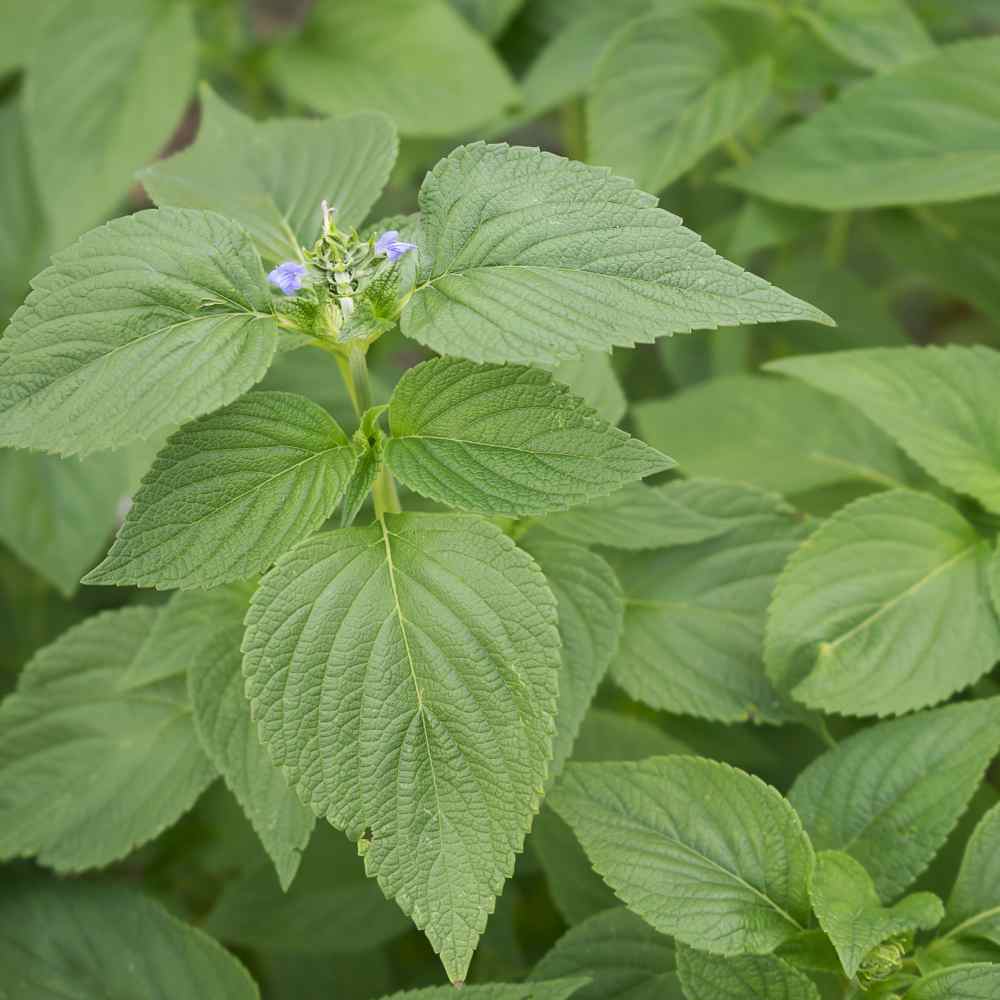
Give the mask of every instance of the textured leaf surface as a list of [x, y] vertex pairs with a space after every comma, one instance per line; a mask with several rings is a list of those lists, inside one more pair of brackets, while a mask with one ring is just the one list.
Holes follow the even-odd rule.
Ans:
[[836, 403], [807, 386], [749, 375], [716, 378], [666, 399], [641, 402], [633, 408], [640, 435], [655, 447], [669, 446], [683, 473], [743, 481], [787, 495], [847, 481], [869, 482], [874, 486], [903, 486], [909, 473], [904, 458], [890, 439], [851, 406]]
[[957, 704], [882, 723], [851, 736], [810, 764], [795, 781], [789, 796], [817, 850], [836, 849], [850, 854], [871, 874], [880, 898], [890, 901], [904, 891], [925, 868], [943, 844], [974, 793], [990, 760], [1000, 747], [1000, 698]]
[[553, 369], [553, 378], [568, 386], [573, 395], [580, 397], [605, 420], [613, 424], [619, 424], [627, 409], [627, 399], [615, 373], [610, 354], [592, 352], [583, 355], [579, 358], [562, 362]]
[[[584, 976], [541, 983], [495, 983], [466, 987], [463, 993], [463, 1000], [467, 997], [471, 1000], [563, 1000], [576, 995], [578, 990], [588, 982]], [[383, 1000], [447, 1000], [454, 997], [454, 988], [446, 986], [394, 993]]]
[[33, 281], [34, 290], [15, 315], [3, 339], [5, 360], [0, 369], [0, 443], [73, 454], [120, 446], [229, 403], [262, 377], [275, 351], [277, 336], [271, 313], [271, 298], [257, 252], [243, 229], [213, 213], [175, 209], [145, 211], [97, 228], [53, 258], [53, 264]]
[[63, 872], [107, 865], [159, 834], [189, 808], [216, 774], [196, 740], [183, 680], [129, 687], [121, 682], [153, 624], [158, 612], [149, 608], [129, 608], [92, 617], [40, 651], [24, 669], [17, 688], [0, 707], [0, 858], [36, 856], [41, 863]]
[[25, 107], [33, 157], [56, 247], [61, 247], [109, 215], [125, 196], [134, 172], [154, 157], [169, 140], [195, 85], [197, 42], [190, 9], [185, 3], [164, 4], [158, 0], [74, 0], [72, 11], [49, 20], [27, 65]]
[[141, 181], [157, 205], [214, 210], [240, 223], [250, 233], [263, 257], [271, 262], [300, 258], [300, 246], [311, 247], [320, 234], [322, 199], [336, 207], [336, 223], [343, 228], [361, 225], [385, 184], [396, 155], [397, 141], [391, 121], [379, 114], [366, 113], [320, 120], [285, 119], [258, 123], [231, 108], [205, 84], [201, 89], [201, 122], [196, 142], [179, 154], [156, 163], [142, 173]]
[[261, 737], [304, 801], [355, 839], [362, 839], [367, 870], [427, 935], [453, 980], [461, 980], [538, 804], [551, 752], [560, 662], [555, 601], [537, 565], [494, 526], [472, 516], [391, 515], [373, 525], [319, 535], [286, 554], [261, 583], [247, 619], [244, 670]]
[[732, 958], [724, 958], [682, 946], [677, 949], [678, 970], [687, 1000], [820, 1000], [820, 995], [816, 987], [808, 977], [777, 957], [766, 955], [749, 955]]
[[846, 89], [837, 99], [769, 144], [748, 166], [722, 175], [732, 184], [771, 199], [832, 211], [959, 200], [1000, 193], [1000, 39], [984, 38], [952, 44], [932, 55]]
[[984, 347], [953, 347], [943, 348], [872, 349], [812, 357], [792, 358], [773, 363], [768, 367], [804, 380], [819, 389], [850, 402], [895, 439], [928, 472], [955, 491], [971, 495], [993, 512], [1000, 512], [1000, 409], [994, 404], [1000, 380], [1000, 352]]
[[426, 178], [420, 191], [422, 283], [401, 316], [403, 333], [439, 351], [478, 360], [549, 365], [591, 351], [652, 341], [658, 336], [726, 325], [799, 319], [829, 322], [825, 315], [718, 256], [673, 215], [656, 207], [656, 199], [606, 171], [529, 148], [477, 143], [460, 147], [440, 162]]
[[7, 884], [0, 900], [0, 966], [3, 970], [3, 995], [6, 1000], [60, 1000], [141, 996], [145, 1000], [177, 1000], [182, 997], [201, 997], [216, 1000], [258, 1000], [258, 989], [240, 962], [204, 933], [177, 920], [154, 901], [135, 892], [83, 882], [27, 879]]
[[896, 935], [919, 929], [930, 930], [939, 923], [945, 912], [937, 896], [924, 892], [911, 894], [890, 908], [883, 907], [869, 875], [853, 857], [840, 851], [822, 851], [817, 854], [815, 867], [810, 884], [810, 897], [819, 922], [837, 950], [845, 973], [850, 979], [855, 976], [867, 954], [875, 947]]
[[614, 563], [625, 594], [625, 623], [619, 652], [611, 667], [612, 678], [633, 697], [661, 710], [730, 722], [749, 720], [781, 723], [789, 714], [765, 675], [762, 654], [765, 617], [778, 574], [809, 530], [802, 516], [774, 496], [747, 487], [695, 482], [684, 484], [691, 508], [707, 520], [729, 523], [727, 532], [709, 540], [620, 557]]
[[968, 965], [961, 965], [935, 973], [920, 980], [904, 994], [904, 1000], [994, 1000], [1000, 990], [1000, 965], [994, 964], [977, 963]]
[[587, 107], [589, 158], [631, 178], [644, 190], [659, 191], [681, 175], [721, 141], [733, 135], [760, 110], [771, 89], [772, 61], [768, 56], [753, 58], [753, 50], [735, 46], [713, 23], [698, 17], [655, 16], [633, 21], [612, 37], [596, 68]]
[[685, 1000], [676, 973], [673, 943], [628, 909], [619, 906], [594, 915], [568, 931], [536, 965], [530, 977], [534, 982], [582, 974], [590, 976], [590, 983], [574, 995], [577, 1000]]
[[390, 437], [385, 446], [386, 462], [409, 488], [454, 507], [477, 512], [523, 515], [563, 509], [670, 467], [673, 461], [600, 419], [593, 411], [544, 371], [511, 365], [479, 365], [455, 358], [439, 358], [410, 369], [398, 383], [389, 406]]
[[1000, 805], [993, 807], [979, 822], [967, 844], [957, 879], [947, 902], [946, 917], [943, 926], [947, 938], [969, 936], [987, 938], [1000, 946]]
[[286, 889], [294, 877], [314, 825], [314, 816], [297, 798], [260, 743], [244, 691], [240, 648], [252, 587], [245, 584], [219, 588], [206, 594], [180, 594], [172, 603], [188, 607], [175, 609], [174, 621], [184, 613], [188, 632], [184, 635], [174, 634], [174, 641], [190, 647], [190, 659], [187, 679], [195, 726], [203, 748], [236, 797], [274, 863], [282, 889]]
[[379, 110], [394, 118], [402, 132], [409, 135], [455, 135], [500, 115], [518, 97], [510, 75], [486, 41], [445, 0], [388, 0], [373, 6], [366, 0], [340, 0], [335, 4], [317, 4], [301, 35], [275, 53], [274, 70], [276, 79], [295, 99], [323, 111], [340, 114], [358, 110]]
[[924, 493], [891, 491], [859, 499], [838, 511], [815, 532], [792, 557], [778, 581], [768, 619], [765, 655], [768, 675], [776, 686], [812, 708], [860, 716], [900, 714], [936, 703], [980, 678], [1000, 657], [1000, 622], [990, 602], [987, 583], [990, 546], [951, 506]]
[[[767, 953], [802, 928], [808, 917], [807, 881], [813, 862], [810, 845], [793, 810], [775, 790], [754, 777], [721, 763], [701, 758], [670, 756], [635, 763], [571, 764], [550, 798], [554, 807], [573, 826], [593, 864], [626, 905], [661, 932], [718, 954]], [[738, 838], [730, 835], [735, 824], [741, 830]]]
[[252, 392], [223, 409], [186, 426], [171, 436], [146, 476], [108, 557], [86, 577], [86, 583], [192, 588], [246, 579], [270, 566], [279, 555], [319, 528], [332, 513], [356, 465], [357, 457], [346, 434], [324, 410], [304, 397], [274, 392]]

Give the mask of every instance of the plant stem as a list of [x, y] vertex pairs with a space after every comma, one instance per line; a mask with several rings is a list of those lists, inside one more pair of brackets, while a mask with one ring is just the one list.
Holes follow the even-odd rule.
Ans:
[[826, 263], [832, 267], [838, 267], [843, 263], [847, 246], [847, 241], [851, 220], [851, 215], [848, 211], [832, 214], [830, 219], [825, 251]]

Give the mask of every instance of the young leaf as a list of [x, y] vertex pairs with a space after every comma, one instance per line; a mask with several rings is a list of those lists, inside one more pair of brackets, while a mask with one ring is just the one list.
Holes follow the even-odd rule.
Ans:
[[[767, 609], [779, 572], [810, 529], [801, 516], [776, 497], [747, 487], [689, 483], [687, 498], [694, 511], [708, 519], [730, 523], [728, 532], [700, 542], [619, 557], [614, 563], [625, 594], [625, 622], [620, 649], [611, 667], [611, 677], [631, 695], [657, 709], [731, 722], [754, 720], [779, 723], [790, 717], [764, 673], [761, 651]], [[700, 495], [691, 487], [703, 486]]]
[[[570, 764], [550, 798], [553, 806], [577, 832], [595, 868], [629, 907], [658, 930], [691, 945], [722, 955], [769, 952], [804, 927], [809, 915], [807, 881], [813, 862], [811, 846], [792, 808], [774, 789], [747, 773], [704, 758], [670, 756], [633, 763]], [[735, 824], [741, 832], [737, 838], [729, 834]]]
[[937, 972], [918, 980], [904, 995], [904, 1000], [995, 1000], [1000, 990], [1000, 964], [975, 963], [977, 964], [960, 965]]
[[61, 1000], [72, 997], [141, 997], [145, 1000], [177, 1000], [182, 997], [222, 1000], [259, 1000], [258, 989], [242, 964], [209, 936], [171, 916], [159, 903], [138, 893], [121, 888], [76, 881], [28, 878], [7, 883], [0, 899], [0, 956], [5, 1000]]
[[0, 444], [75, 454], [116, 447], [223, 406], [242, 394], [264, 375], [277, 346], [270, 295], [257, 251], [244, 231], [219, 215], [191, 210], [163, 209], [140, 212], [92, 231], [53, 258], [53, 264], [33, 281], [34, 290], [14, 316], [4, 338], [4, 361], [0, 368]]
[[147, 474], [107, 558], [85, 578], [85, 583], [190, 588], [205, 588], [250, 577], [269, 567], [279, 555], [319, 528], [332, 513], [354, 469], [358, 457], [345, 433], [322, 408], [301, 396], [274, 392], [252, 392], [225, 408], [191, 423], [172, 435]]
[[396, 387], [389, 406], [390, 437], [385, 446], [385, 460], [392, 470], [409, 488], [454, 507], [475, 512], [521, 515], [564, 509], [671, 466], [673, 461], [604, 421], [546, 372], [514, 365], [481, 365], [455, 358], [438, 358], [409, 369]]
[[325, 198], [336, 210], [336, 223], [343, 228], [359, 227], [382, 191], [396, 156], [397, 140], [392, 122], [381, 114], [367, 113], [316, 120], [283, 119], [257, 123], [234, 110], [205, 83], [201, 89], [201, 122], [196, 142], [179, 154], [153, 164], [140, 175], [143, 184], [157, 205], [216, 210], [246, 227], [266, 261], [298, 260], [302, 246], [311, 247], [321, 232], [320, 204]]
[[928, 472], [953, 490], [973, 496], [991, 511], [1000, 513], [1000, 412], [994, 404], [1000, 377], [1000, 352], [982, 346], [938, 348], [872, 349], [787, 359], [771, 363], [768, 367], [803, 380], [821, 390], [850, 402], [890, 435]]
[[952, 705], [879, 724], [853, 735], [811, 763], [797, 778], [788, 796], [818, 850], [843, 850], [859, 861], [872, 876], [878, 895], [888, 901], [902, 893], [931, 861], [966, 808], [986, 768], [1000, 746], [1000, 699], [995, 698]]
[[894, 936], [919, 929], [930, 930], [940, 922], [945, 912], [938, 896], [925, 892], [911, 894], [890, 908], [883, 907], [870, 877], [862, 865], [849, 855], [839, 851], [822, 851], [817, 854], [815, 867], [810, 884], [810, 897], [820, 925], [834, 944], [847, 978], [854, 978], [870, 951]]
[[719, 377], [668, 398], [641, 402], [633, 409], [640, 434], [658, 448], [668, 441], [682, 471], [691, 475], [743, 481], [786, 495], [855, 480], [878, 487], [906, 485], [909, 473], [903, 456], [888, 437], [850, 406], [829, 399], [807, 386], [751, 375]]
[[562, 654], [559, 702], [549, 779], [550, 783], [560, 773], [573, 748], [581, 723], [618, 647], [624, 610], [622, 591], [616, 575], [604, 559], [582, 546], [539, 532], [530, 532], [520, 544], [540, 566], [557, 601]]
[[391, 514], [373, 525], [319, 535], [286, 554], [260, 584], [247, 618], [244, 671], [260, 737], [305, 802], [361, 843], [367, 870], [427, 935], [453, 980], [463, 980], [478, 939], [538, 805], [552, 748], [560, 660], [555, 601], [535, 563], [494, 526], [476, 517]]
[[770, 143], [749, 165], [726, 172], [722, 177], [734, 186], [776, 200], [830, 211], [962, 200], [1000, 192], [1000, 38], [980, 38], [949, 45], [937, 53], [846, 89], [839, 98]]
[[696, 163], [702, 156], [743, 127], [760, 110], [772, 88], [772, 59], [734, 45], [712, 22], [698, 17], [678, 17], [670, 14], [635, 20], [613, 36], [597, 65], [586, 109], [591, 159], [633, 179], [643, 190], [660, 191]]
[[834, 514], [795, 552], [778, 581], [768, 618], [765, 660], [771, 682], [811, 708], [860, 716], [901, 714], [939, 702], [980, 678], [1000, 657], [1000, 622], [991, 604], [986, 581], [991, 546], [953, 508], [930, 495], [907, 491], [891, 491], [857, 500]]
[[91, 617], [39, 652], [25, 668], [15, 692], [0, 704], [0, 828], [0, 858], [32, 856], [58, 871], [76, 871], [110, 864], [159, 834], [189, 808], [216, 774], [196, 740], [183, 679], [127, 688], [122, 679], [158, 615], [152, 608], [128, 608]]
[[297, 101], [332, 114], [375, 109], [391, 116], [404, 134], [424, 136], [458, 135], [497, 116], [517, 100], [517, 91], [507, 70], [486, 41], [444, 0], [389, 0], [372, 6], [367, 0], [340, 0], [335, 4], [318, 4], [300, 36], [275, 52], [273, 71], [277, 82]]
[[976, 827], [967, 844], [957, 879], [947, 902], [943, 939], [967, 936], [986, 938], [1000, 946], [1000, 805], [996, 805], [986, 814]]
[[163, 3], [158, 0], [74, 0], [71, 12], [50, 18], [28, 63], [25, 88], [25, 112], [35, 168], [46, 207], [54, 245], [61, 248], [111, 213], [126, 194], [134, 172], [154, 157], [167, 142], [178, 123], [194, 87], [198, 44], [188, 3]]
[[610, 172], [529, 148], [477, 143], [456, 149], [436, 166], [421, 185], [421, 282], [402, 314], [402, 332], [439, 352], [485, 361], [548, 365], [592, 351], [652, 341], [657, 336], [736, 324], [801, 319], [830, 322], [822, 313], [720, 257], [671, 214], [656, 207], [656, 200]]
[[578, 396], [602, 418], [612, 424], [618, 424], [625, 415], [628, 403], [614, 370], [610, 354], [590, 352], [576, 359], [561, 362], [551, 371], [555, 380], [567, 386], [574, 396]]
[[[567, 1000], [578, 995], [578, 991], [588, 983], [586, 976], [536, 983], [495, 983], [466, 987], [463, 993], [463, 1000], [528, 1000]], [[428, 988], [395, 993], [382, 1000], [448, 1000], [455, 997], [454, 990], [451, 986]]]
[[591, 982], [576, 994], [574, 1000], [637, 1000], [641, 997], [657, 997], [661, 1000], [685, 1000], [677, 975], [673, 943], [625, 907], [617, 906], [595, 915], [570, 929], [535, 966], [529, 977], [532, 982], [582, 974], [591, 976]]
[[282, 890], [286, 890], [294, 877], [314, 825], [314, 814], [301, 804], [259, 742], [244, 692], [240, 648], [252, 587], [245, 584], [219, 588], [205, 594], [179, 594], [171, 604], [188, 606], [188, 634], [176, 634], [174, 640], [188, 646], [191, 652], [187, 679], [195, 726], [203, 748], [236, 797], [274, 863]]
[[820, 992], [807, 976], [779, 958], [768, 955], [748, 955], [732, 958], [724, 958], [680, 945], [677, 950], [678, 971], [687, 1000], [820, 1000]]

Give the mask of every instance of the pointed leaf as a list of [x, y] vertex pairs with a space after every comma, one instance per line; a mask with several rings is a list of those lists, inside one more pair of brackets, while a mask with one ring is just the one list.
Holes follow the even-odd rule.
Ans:
[[687, 1000], [820, 1000], [820, 993], [808, 977], [785, 962], [773, 956], [744, 956], [726, 959], [682, 946], [677, 951], [678, 967]]
[[627, 409], [627, 400], [617, 377], [609, 354], [590, 352], [576, 359], [561, 362], [552, 370], [553, 378], [569, 387], [574, 396], [578, 396], [602, 418], [612, 424], [619, 424]]
[[1000, 964], [978, 964], [960, 965], [934, 973], [917, 981], [904, 995], [904, 1000], [994, 1000], [1000, 990]]
[[457, 148], [428, 174], [419, 193], [423, 219], [419, 246], [424, 271], [421, 284], [402, 314], [402, 332], [436, 350], [476, 360], [548, 365], [592, 351], [652, 341], [657, 336], [745, 323], [802, 319], [830, 322], [822, 313], [720, 257], [671, 214], [656, 207], [656, 200], [610, 172], [528, 148], [478, 143]]
[[1000, 946], [1000, 805], [996, 805], [986, 814], [976, 827], [967, 844], [957, 879], [947, 902], [944, 939], [965, 936], [986, 938]]

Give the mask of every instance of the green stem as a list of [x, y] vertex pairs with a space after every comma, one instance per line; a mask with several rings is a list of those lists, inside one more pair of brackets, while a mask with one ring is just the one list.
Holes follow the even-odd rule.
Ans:
[[830, 221], [825, 250], [826, 263], [832, 267], [838, 267], [843, 263], [847, 247], [847, 242], [851, 221], [851, 215], [848, 211], [832, 214]]
[[732, 136], [723, 141], [723, 148], [737, 166], [748, 166], [752, 161], [752, 155], [743, 143], [736, 136]]

